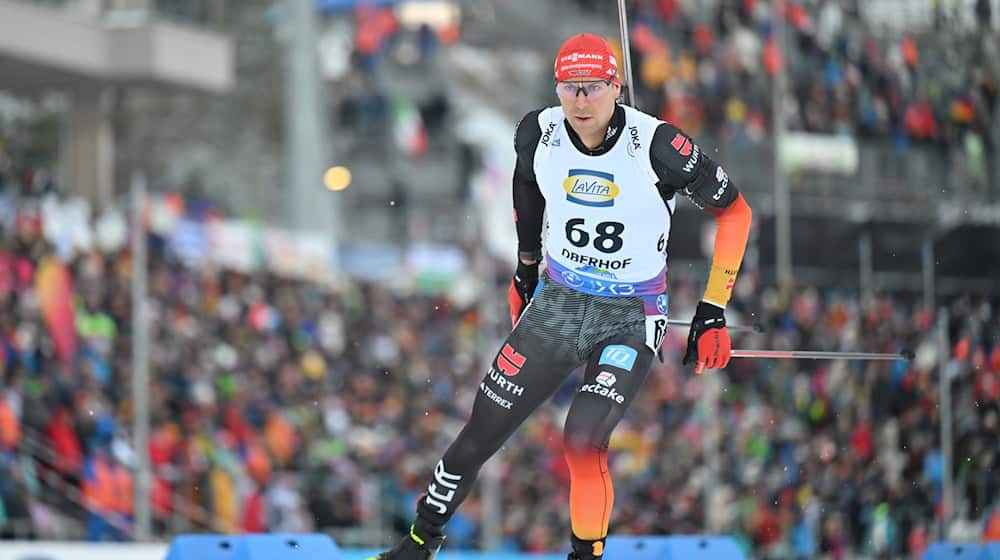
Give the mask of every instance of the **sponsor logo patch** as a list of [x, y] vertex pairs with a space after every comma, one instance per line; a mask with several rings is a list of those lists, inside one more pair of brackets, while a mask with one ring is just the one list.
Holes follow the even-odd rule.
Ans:
[[613, 387], [611, 388], [596, 384], [585, 384], [580, 388], [580, 392], [590, 393], [605, 397], [619, 404], [624, 403], [624, 396], [616, 391]]
[[663, 315], [667, 315], [669, 306], [669, 296], [665, 294], [659, 294], [656, 299], [656, 306], [658, 311]]
[[593, 207], [610, 207], [614, 205], [614, 201], [620, 191], [618, 185], [614, 183], [614, 175], [599, 171], [580, 169], [570, 169], [568, 177], [563, 181], [563, 187], [567, 195], [567, 200], [576, 204]]
[[507, 342], [502, 349], [496, 360], [498, 369], [508, 376], [514, 376], [518, 374], [526, 361], [526, 357], [519, 353]]
[[587, 265], [574, 269], [580, 273], [611, 279], [617, 279], [616, 275], [611, 271], [604, 268], [600, 268], [593, 266]]
[[501, 389], [515, 396], [522, 396], [524, 392], [524, 387], [520, 385], [516, 384], [509, 380], [503, 375], [495, 369], [491, 367], [488, 372], [488, 378], [492, 381]]
[[596, 382], [601, 385], [606, 387], [610, 387], [614, 385], [617, 380], [615, 375], [611, 373], [606, 371], [601, 371], [596, 378]]
[[695, 145], [691, 156], [682, 168], [684, 172], [689, 173], [693, 172], [698, 160], [700, 153], [699, 146]]
[[455, 495], [458, 485], [462, 478], [461, 475], [453, 474], [446, 471], [443, 461], [439, 461], [436, 466], [434, 472], [434, 482], [429, 485], [427, 491], [425, 498], [425, 503], [435, 508], [439, 514], [445, 514]]
[[563, 56], [561, 59], [562, 62], [576, 62], [580, 60], [598, 60], [600, 61], [604, 59], [603, 55], [599, 54], [591, 53], [586, 53], [574, 52], [569, 55]]
[[691, 155], [693, 146], [692, 141], [680, 133], [677, 133], [671, 142], [671, 146], [684, 157]]
[[545, 131], [544, 131], [540, 141], [542, 144], [548, 146], [550, 141], [551, 141], [552, 135], [555, 130], [558, 124], [554, 122], [550, 122], [547, 126]]
[[642, 150], [642, 143], [640, 142], [638, 129], [635, 125], [628, 128], [629, 136], [629, 142], [627, 146], [627, 152], [631, 157], [635, 157], [638, 152]]
[[729, 183], [729, 179], [728, 175], [720, 165], [717, 169], [715, 176], [717, 181], [720, 185], [717, 191], [713, 196], [713, 200], [719, 201], [725, 193]]
[[638, 354], [633, 348], [623, 345], [609, 345], [603, 350], [599, 360], [599, 365], [610, 365], [625, 370], [630, 371], [633, 367]]

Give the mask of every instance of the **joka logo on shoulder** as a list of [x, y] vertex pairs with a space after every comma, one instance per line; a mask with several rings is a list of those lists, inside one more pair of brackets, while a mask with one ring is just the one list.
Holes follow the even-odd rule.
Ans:
[[567, 194], [567, 200], [577, 204], [594, 207], [609, 207], [614, 205], [614, 199], [618, 196], [620, 189], [614, 182], [614, 175], [599, 171], [580, 169], [570, 169], [568, 177], [564, 180], [563, 187]]

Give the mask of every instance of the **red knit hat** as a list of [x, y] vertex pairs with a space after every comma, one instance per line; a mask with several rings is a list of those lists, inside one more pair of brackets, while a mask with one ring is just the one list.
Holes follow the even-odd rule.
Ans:
[[593, 34], [579, 34], [568, 39], [561, 47], [555, 61], [554, 67], [555, 81], [563, 81], [574, 78], [587, 77], [621, 83], [618, 65], [611, 48], [607, 41], [603, 37]]

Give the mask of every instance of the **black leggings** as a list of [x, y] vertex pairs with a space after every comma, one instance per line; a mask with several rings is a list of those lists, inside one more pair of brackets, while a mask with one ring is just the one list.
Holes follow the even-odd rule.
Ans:
[[607, 446], [611, 434], [645, 380], [654, 353], [646, 343], [645, 319], [640, 298], [603, 298], [581, 294], [560, 285], [547, 283], [499, 350], [479, 388], [470, 419], [435, 468], [434, 477], [418, 504], [418, 515], [431, 525], [444, 525], [467, 496], [482, 465], [487, 461], [538, 406], [547, 400], [580, 363], [586, 363], [583, 383], [573, 400], [564, 429], [564, 447], [571, 474], [570, 506], [574, 535], [589, 540], [605, 537], [613, 499], [613, 490], [607, 468]]

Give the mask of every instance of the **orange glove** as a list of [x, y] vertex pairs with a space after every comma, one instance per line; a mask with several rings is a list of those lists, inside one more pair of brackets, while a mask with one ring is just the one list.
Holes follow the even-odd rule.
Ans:
[[706, 369], [722, 369], [728, 364], [731, 353], [731, 343], [724, 317], [724, 309], [712, 304], [703, 301], [698, 304], [696, 312], [691, 324], [686, 352], [681, 365], [695, 363], [695, 373], [700, 374]]

